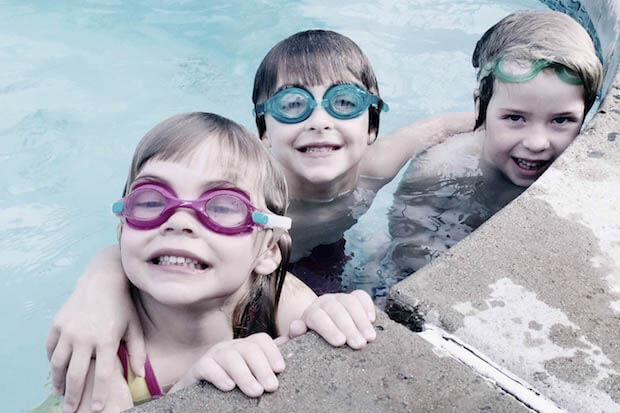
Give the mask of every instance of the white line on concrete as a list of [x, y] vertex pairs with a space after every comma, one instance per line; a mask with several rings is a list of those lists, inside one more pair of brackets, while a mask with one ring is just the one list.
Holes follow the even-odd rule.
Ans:
[[542, 413], [566, 413], [566, 412], [527, 383], [512, 373], [493, 362], [480, 352], [436, 326], [425, 324], [424, 329], [419, 335], [428, 342], [471, 368], [486, 379], [492, 382], [533, 410]]

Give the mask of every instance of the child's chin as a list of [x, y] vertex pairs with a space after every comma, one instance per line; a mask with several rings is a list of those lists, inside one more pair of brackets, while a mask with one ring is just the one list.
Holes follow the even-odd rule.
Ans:
[[526, 188], [530, 186], [536, 181], [537, 177], [526, 178], [520, 177], [511, 176], [510, 174], [504, 174], [510, 182], [511, 181], [514, 185]]
[[313, 184], [318, 185], [324, 185], [328, 184], [332, 182], [337, 178], [337, 174], [329, 171], [321, 171], [319, 172], [313, 172], [307, 173], [305, 177], [307, 181]]

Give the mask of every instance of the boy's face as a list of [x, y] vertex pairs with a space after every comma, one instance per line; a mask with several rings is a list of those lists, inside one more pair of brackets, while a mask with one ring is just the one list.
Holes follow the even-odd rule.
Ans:
[[521, 83], [508, 83], [495, 80], [493, 88], [493, 95], [488, 105], [484, 126], [485, 134], [483, 149], [483, 157], [500, 170], [517, 186], [530, 186], [568, 146], [578, 134], [584, 118], [584, 86], [565, 83], [550, 69], [544, 69], [532, 80]]
[[[361, 116], [351, 119], [338, 119], [333, 117], [319, 104], [307, 119], [301, 122], [292, 124], [281, 123], [268, 114], [265, 115], [266, 132], [262, 139], [272, 147], [272, 153], [284, 168], [291, 193], [294, 196], [303, 192], [312, 197], [312, 188], [334, 184], [335, 191], [351, 189], [357, 184], [359, 164], [370, 142], [374, 140], [375, 134], [368, 133], [369, 123], [369, 114], [367, 109]], [[314, 97], [316, 101], [320, 103], [325, 92], [332, 84], [324, 84], [311, 87], [304, 86]], [[277, 89], [285, 87], [288, 83], [280, 82]]]

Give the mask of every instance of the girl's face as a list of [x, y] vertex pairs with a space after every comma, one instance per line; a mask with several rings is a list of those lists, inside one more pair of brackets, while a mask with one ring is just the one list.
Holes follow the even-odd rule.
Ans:
[[[276, 246], [267, 247], [273, 232], [256, 229], [251, 233], [231, 236], [212, 232], [199, 221], [193, 210], [179, 207], [168, 220], [156, 229], [137, 230], [124, 223], [120, 239], [122, 263], [129, 280], [139, 289], [161, 303], [174, 306], [200, 303], [220, 306], [236, 304], [240, 296], [248, 290], [251, 275], [253, 271], [259, 274], [269, 274], [278, 266], [280, 257], [273, 257]], [[202, 145], [187, 159], [179, 161], [152, 159], [145, 164], [132, 185], [148, 182], [164, 184], [174, 191], [179, 199], [194, 200], [212, 187], [236, 187], [251, 195], [251, 202], [258, 208], [265, 210], [264, 200], [258, 198], [251, 181], [233, 183], [228, 181], [217, 158], [218, 147], [210, 141], [209, 145]]]
[[584, 86], [565, 83], [550, 69], [544, 69], [532, 80], [521, 83], [507, 83], [496, 80], [493, 87], [493, 95], [488, 105], [484, 126], [485, 134], [482, 157], [500, 170], [516, 185], [525, 187], [531, 185], [568, 146], [579, 133], [584, 118]]
[[[269, 114], [265, 114], [266, 132], [262, 141], [271, 146], [272, 152], [284, 169], [292, 196], [313, 195], [313, 189], [333, 185], [336, 193], [355, 188], [358, 179], [360, 162], [365, 153], [370, 142], [374, 140], [376, 134], [368, 132], [369, 122], [369, 114], [367, 109], [360, 117], [349, 119], [338, 119], [331, 116], [320, 104], [324, 94], [332, 84], [323, 84], [312, 87], [302, 86], [310, 92], [319, 104], [308, 118], [298, 123], [288, 124], [279, 122]], [[277, 88], [282, 89], [290, 84], [280, 81]]]

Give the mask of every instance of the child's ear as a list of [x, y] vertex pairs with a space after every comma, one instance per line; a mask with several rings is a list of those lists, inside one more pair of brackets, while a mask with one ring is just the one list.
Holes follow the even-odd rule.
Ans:
[[268, 275], [274, 272], [280, 264], [282, 260], [282, 257], [280, 249], [278, 245], [277, 238], [272, 231], [268, 236], [261, 254], [258, 256], [254, 271], [257, 275]]

